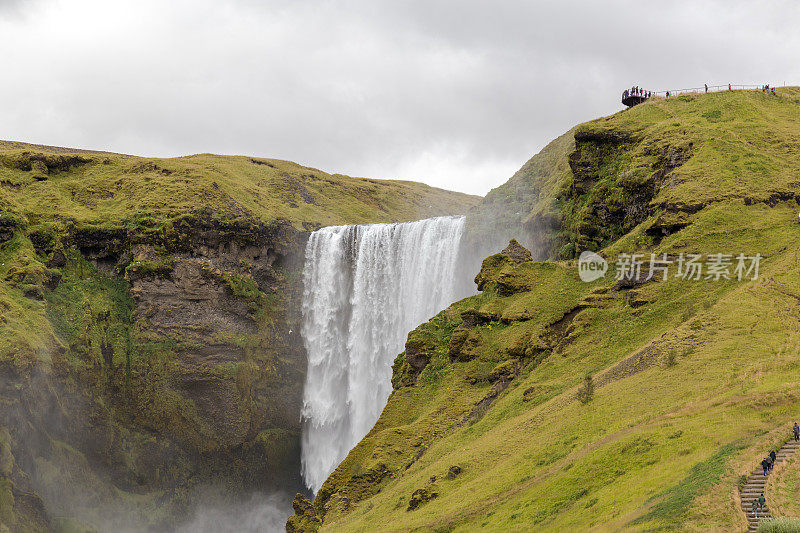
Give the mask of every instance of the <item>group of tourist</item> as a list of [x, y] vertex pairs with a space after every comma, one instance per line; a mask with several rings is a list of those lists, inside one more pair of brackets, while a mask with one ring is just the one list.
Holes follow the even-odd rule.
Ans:
[[[777, 457], [776, 451], [771, 451], [770, 453], [761, 463], [764, 472], [764, 476], [767, 476], [774, 467]], [[759, 511], [763, 512], [766, 501], [763, 491], [758, 498], [754, 498], [752, 502], [752, 512], [755, 518], [758, 518]]]
[[758, 517], [759, 510], [763, 512], [764, 507], [766, 503], [765, 497], [763, 493], [756, 499], [753, 499], [752, 504], [752, 512], [755, 518], [759, 518]]
[[[630, 89], [626, 89], [623, 93], [623, 100], [631, 96], [635, 96], [647, 99], [652, 97], [652, 91], [646, 91], [637, 86], [634, 86]], [[762, 92], [776, 96], [775, 88], [770, 86], [769, 84], [766, 84], [761, 87]], [[706, 94], [709, 92], [709, 86], [705, 83], [703, 88]], [[666, 90], [665, 95], [668, 98], [675, 93]], [[734, 90], [732, 84], [728, 84], [728, 90], [730, 91]]]
[[761, 465], [763, 468], [764, 476], [766, 476], [773, 470], [776, 461], [777, 455], [775, 451], [771, 451], [767, 457], [761, 461]]
[[633, 86], [630, 90], [626, 89], [623, 93], [623, 99], [624, 99], [630, 96], [636, 96], [644, 98], [649, 98], [653, 95], [651, 91], [646, 91], [637, 86]]
[[[764, 476], [768, 476], [775, 466], [777, 458], [777, 453], [771, 450], [770, 454], [761, 462], [762, 469], [763, 467]], [[753, 499], [752, 504], [752, 512], [755, 518], [758, 518], [759, 511], [763, 512], [766, 502], [763, 491], [758, 498]], [[795, 421], [792, 430], [795, 442], [800, 441], [800, 425]], [[763, 91], [765, 92], [769, 92], [766, 85]]]

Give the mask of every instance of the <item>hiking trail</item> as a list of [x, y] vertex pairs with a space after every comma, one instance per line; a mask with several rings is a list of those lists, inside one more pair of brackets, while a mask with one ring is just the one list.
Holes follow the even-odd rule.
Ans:
[[[766, 518], [772, 518], [768, 499], [764, 509], [758, 512], [758, 519], [752, 511], [752, 501], [764, 493], [768, 477], [763, 475], [763, 470], [760, 464], [756, 468], [749, 476], [745, 485], [741, 488], [740, 493], [741, 508], [746, 514], [749, 525], [748, 532], [756, 532], [761, 519]], [[775, 464], [776, 466], [782, 463], [800, 448], [800, 442], [795, 441], [793, 438], [778, 450]]]

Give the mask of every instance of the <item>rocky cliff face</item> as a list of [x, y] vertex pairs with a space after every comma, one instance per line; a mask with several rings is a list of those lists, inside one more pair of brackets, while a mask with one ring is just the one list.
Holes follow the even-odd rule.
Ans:
[[[157, 249], [159, 244], [137, 244], [131, 247], [132, 262], [126, 269], [135, 306], [134, 319], [142, 335], [173, 340], [180, 345], [176, 376], [179, 392], [194, 403], [199, 419], [212, 431], [215, 447], [239, 446], [262, 430], [277, 426], [296, 433], [300, 430], [298, 413], [301, 405], [305, 358], [300, 331], [299, 299], [301, 290], [300, 278], [306, 234], [287, 225], [236, 227], [222, 227], [202, 222], [187, 225], [185, 239], [166, 257]], [[236, 368], [225, 377], [209, 375], [212, 368]]]
[[56, 331], [46, 359], [37, 358], [22, 366], [19, 358], [3, 367], [2, 398], [8, 407], [0, 418], [8, 464], [2, 473], [10, 486], [8, 523], [34, 530], [53, 514], [76, 513], [79, 518], [93, 524], [93, 513], [112, 510], [124, 515], [124, 506], [107, 495], [93, 505], [73, 499], [77, 493], [94, 494], [113, 487], [124, 492], [151, 494], [168, 488], [167, 510], [139, 523], [143, 526], [165, 524], [191, 507], [193, 487], [213, 482], [263, 491], [299, 488], [299, 432], [305, 357], [301, 339], [298, 306], [305, 234], [284, 223], [265, 225], [252, 221], [221, 222], [196, 216], [175, 224], [170, 232], [150, 235], [141, 232], [82, 230], [55, 236], [54, 250], [37, 252], [23, 229], [14, 238], [21, 249], [34, 248], [27, 269], [57, 267], [58, 276], [24, 277], [17, 282], [29, 284], [28, 299], [40, 300]]
[[[468, 242], [477, 259], [496, 252], [509, 238], [517, 238], [530, 247], [536, 259], [554, 258], [571, 259], [584, 250], [598, 250], [614, 241], [645, 220], [662, 206], [651, 203], [665, 186], [674, 185], [673, 172], [692, 156], [694, 143], [683, 135], [649, 140], [641, 132], [626, 125], [608, 125], [594, 122], [579, 126], [554, 141], [522, 167], [508, 182], [490, 193], [481, 204], [472, 209], [468, 217]], [[650, 233], [659, 238], [682, 227], [683, 215], [691, 212], [671, 204], [663, 216], [653, 224]]]

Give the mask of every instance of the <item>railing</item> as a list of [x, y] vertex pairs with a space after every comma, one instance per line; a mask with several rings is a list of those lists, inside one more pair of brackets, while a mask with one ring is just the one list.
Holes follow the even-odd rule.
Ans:
[[[653, 95], [665, 96], [668, 91], [670, 96], [691, 93], [703, 93], [707, 91], [705, 85], [700, 87], [689, 88], [674, 90], [651, 91]], [[748, 85], [736, 84], [738, 85], [730, 84], [730, 90], [761, 90], [763, 86], [761, 85]], [[729, 90], [729, 84], [723, 85], [708, 85], [708, 92], [716, 92]], [[772, 89], [773, 85], [770, 85], [770, 89]]]

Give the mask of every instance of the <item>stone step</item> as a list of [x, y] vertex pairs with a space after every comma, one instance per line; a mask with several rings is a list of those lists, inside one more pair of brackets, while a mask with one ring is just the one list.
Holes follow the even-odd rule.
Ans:
[[[759, 460], [757, 466], [748, 477], [746, 484], [740, 489], [740, 500], [741, 508], [747, 518], [749, 526], [748, 531], [757, 531], [760, 521], [765, 518], [772, 518], [771, 513], [766, 505], [758, 511], [757, 519], [752, 510], [752, 503], [765, 493], [766, 485], [772, 472], [770, 470], [765, 476]], [[795, 441], [792, 439], [786, 443], [779, 449], [773, 451], [776, 453], [775, 466], [779, 465], [786, 461], [800, 449], [800, 441]]]

